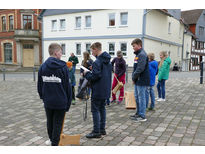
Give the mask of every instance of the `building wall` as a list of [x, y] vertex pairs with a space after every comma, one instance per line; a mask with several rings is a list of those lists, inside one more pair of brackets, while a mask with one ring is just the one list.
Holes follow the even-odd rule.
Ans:
[[[48, 48], [50, 44], [55, 42], [60, 44], [65, 43], [66, 47], [66, 54], [62, 56], [61, 60], [67, 61], [70, 56], [71, 52], [74, 52], [75, 54], [76, 49], [75, 45], [77, 44], [75, 43], [81, 43], [81, 54], [80, 56], [76, 55], [77, 56], [79, 60], [79, 64], [77, 66], [78, 69], [83, 59], [83, 52], [86, 51], [85, 44], [88, 43], [93, 43], [97, 41], [95, 40], [66, 40], [64, 41], [44, 41], [44, 46], [43, 44], [44, 50], [43, 48], [44, 52], [43, 58], [44, 56], [44, 61], [49, 57]], [[115, 55], [116, 55], [116, 51], [120, 50], [120, 43], [122, 42], [126, 42], [127, 44], [127, 56], [124, 56], [124, 58], [129, 66], [133, 66], [133, 63], [135, 55], [133, 54], [133, 50], [131, 44], [132, 40], [136, 39], [134, 38], [129, 38], [125, 39], [102, 39], [96, 40], [102, 43], [102, 51], [108, 51], [108, 43], [110, 42], [114, 42], [115, 44]], [[93, 60], [96, 59], [92, 56], [91, 56]], [[115, 56], [111, 56], [112, 58], [112, 59], [117, 56]]]
[[[44, 20], [44, 27], [43, 38], [47, 38], [66, 37], [74, 37], [78, 36], [80, 37], [95, 36], [116, 35], [124, 35], [137, 34], [141, 34], [142, 32], [142, 18], [143, 10], [141, 9], [126, 9], [124, 10], [105, 10], [86, 12], [77, 13], [60, 15], [50, 16], [45, 16], [43, 20]], [[128, 26], [120, 26], [120, 13], [123, 12], [128, 12]], [[116, 25], [115, 27], [109, 27], [108, 24], [108, 14], [111, 13], [115, 13]], [[82, 24], [81, 29], [76, 29], [75, 26], [75, 17], [79, 17], [77, 16], [81, 16], [81, 22]], [[60, 19], [66, 19], [66, 30], [64, 31], [60, 31], [59, 28]], [[91, 15], [91, 28], [85, 28], [85, 16], [88, 16], [86, 15]], [[57, 31], [52, 31], [51, 28], [51, 20], [55, 20], [56, 19], [58, 23], [58, 26]]]
[[[146, 19], [146, 35], [152, 36], [161, 39], [176, 43], [181, 44], [182, 44], [183, 34], [183, 30], [184, 28], [182, 24], [176, 19], [163, 14], [158, 11], [154, 10], [153, 10], [147, 14]], [[170, 34], [168, 31], [169, 23], [171, 23], [171, 29]]]
[[[196, 26], [196, 33], [195, 33], [197, 38], [199, 38], [196, 40], [200, 41], [205, 42], [205, 11], [204, 9], [198, 20]], [[199, 35], [199, 28], [200, 26], [204, 27], [204, 34], [203, 35]]]

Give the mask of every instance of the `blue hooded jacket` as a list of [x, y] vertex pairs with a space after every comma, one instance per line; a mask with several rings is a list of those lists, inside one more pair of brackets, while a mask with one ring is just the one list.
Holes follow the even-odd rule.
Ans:
[[43, 99], [44, 105], [45, 108], [54, 109], [64, 109], [68, 111], [70, 107], [72, 95], [71, 92], [71, 86], [69, 80], [69, 71], [67, 67], [66, 62], [63, 61], [53, 57], [49, 57], [41, 66], [38, 73], [38, 92], [41, 99]]
[[112, 70], [112, 66], [110, 62], [111, 57], [107, 52], [103, 52], [103, 53], [99, 55], [93, 63], [92, 68], [92, 72], [90, 72], [86, 73], [85, 78], [90, 81], [91, 81], [91, 85], [92, 93], [91, 98], [94, 99], [106, 99], [110, 98], [111, 90], [111, 84]]
[[154, 86], [155, 84], [155, 80], [158, 69], [158, 62], [154, 60], [152, 61], [150, 61], [149, 64], [150, 80], [150, 86]]

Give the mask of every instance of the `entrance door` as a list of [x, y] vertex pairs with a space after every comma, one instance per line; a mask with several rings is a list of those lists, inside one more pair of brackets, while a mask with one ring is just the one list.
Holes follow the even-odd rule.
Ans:
[[33, 44], [23, 44], [23, 67], [34, 67], [34, 51]]

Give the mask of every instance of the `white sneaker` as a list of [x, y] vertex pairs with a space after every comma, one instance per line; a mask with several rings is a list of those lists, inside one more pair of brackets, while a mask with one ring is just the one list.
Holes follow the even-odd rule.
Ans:
[[154, 99], [156, 100], [160, 99], [158, 98], [158, 97]]
[[45, 144], [48, 146], [51, 146], [51, 142], [50, 139], [46, 141], [45, 140]]
[[159, 98], [157, 101], [161, 102], [166, 101], [165, 99]]

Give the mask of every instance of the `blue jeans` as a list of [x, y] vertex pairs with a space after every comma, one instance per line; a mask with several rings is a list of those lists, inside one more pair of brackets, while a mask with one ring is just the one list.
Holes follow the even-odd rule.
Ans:
[[157, 87], [158, 93], [158, 97], [164, 99], [165, 99], [165, 81], [167, 81], [163, 79], [160, 81], [158, 81]]
[[75, 75], [76, 66], [77, 65], [73, 65], [72, 68], [73, 68], [73, 72]]
[[146, 98], [145, 94], [146, 92], [147, 86], [141, 86], [135, 85], [135, 97], [137, 109], [136, 112], [140, 117], [145, 118], [146, 108]]
[[91, 99], [91, 110], [93, 118], [93, 131], [96, 133], [100, 133], [101, 130], [105, 130], [106, 118], [106, 111], [105, 106], [106, 104], [105, 99]]
[[146, 92], [146, 108], [148, 108], [149, 100], [149, 95], [151, 98], [151, 103], [150, 108], [154, 108], [155, 104], [155, 96], [153, 87], [155, 86], [148, 86]]

